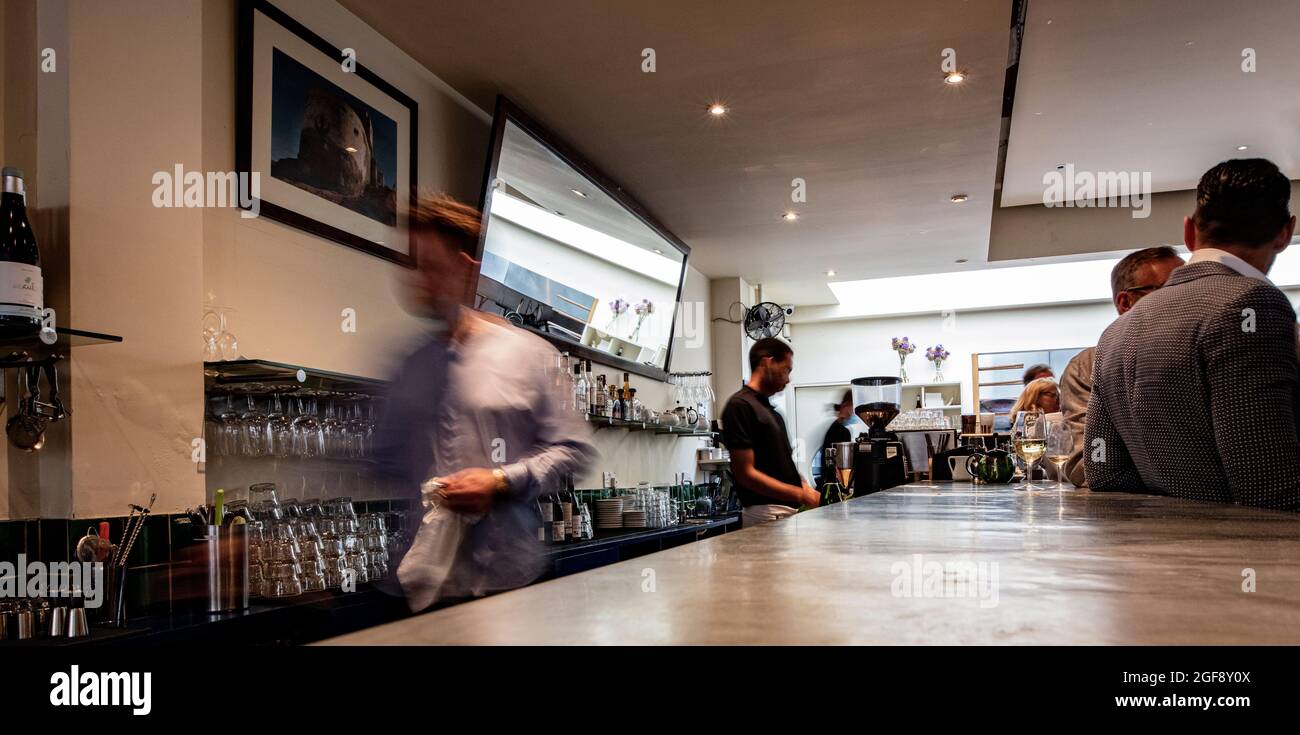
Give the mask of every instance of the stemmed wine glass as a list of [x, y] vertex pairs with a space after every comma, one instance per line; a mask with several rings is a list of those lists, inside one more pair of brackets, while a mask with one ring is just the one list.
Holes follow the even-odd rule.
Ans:
[[225, 397], [225, 406], [217, 416], [220, 428], [218, 437], [218, 447], [221, 454], [228, 457], [233, 457], [239, 454], [241, 446], [241, 436], [240, 415], [233, 405], [233, 394], [227, 393]]
[[288, 411], [284, 410], [281, 394], [277, 393], [273, 395], [270, 411], [266, 417], [267, 437], [270, 455], [280, 458], [286, 458], [290, 456], [293, 448], [292, 427], [293, 416], [291, 405]]
[[255, 458], [264, 456], [269, 452], [270, 445], [268, 434], [267, 416], [258, 407], [254, 389], [250, 386], [246, 395], [247, 408], [240, 417], [242, 452], [245, 457]]
[[1025, 482], [1015, 489], [1028, 491], [1040, 489], [1032, 484], [1033, 475], [1038, 461], [1042, 458], [1046, 450], [1047, 424], [1044, 412], [1036, 410], [1018, 412], [1012, 427], [1012, 439], [1014, 452], [1025, 464]]
[[326, 405], [324, 418], [320, 419], [320, 424], [325, 456], [337, 458], [346, 456], [346, 439], [345, 434], [346, 424], [338, 418], [335, 401], [331, 398]]
[[1069, 426], [1063, 417], [1053, 417], [1047, 421], [1046, 456], [1055, 468], [1058, 480], [1057, 491], [1067, 490], [1064, 481], [1065, 476], [1064, 469], [1074, 450], [1074, 438]]
[[300, 397], [297, 401], [298, 415], [291, 422], [294, 454], [299, 457], [308, 458], [320, 457], [324, 454], [323, 438], [320, 423], [316, 416], [316, 399], [310, 399], [304, 407], [304, 401]]
[[221, 360], [221, 350], [217, 340], [222, 330], [222, 323], [217, 311], [213, 308], [204, 311], [202, 322], [202, 333], [204, 341], [204, 362], [215, 362]]

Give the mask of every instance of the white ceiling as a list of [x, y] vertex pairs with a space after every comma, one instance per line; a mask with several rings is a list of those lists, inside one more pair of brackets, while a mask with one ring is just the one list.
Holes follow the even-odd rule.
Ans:
[[[1002, 91], [1009, 39], [1010, 0], [900, 3], [895, 0], [824, 0], [799, 4], [783, 0], [683, 0], [636, 3], [594, 3], [583, 0], [444, 2], [434, 12], [425, 0], [341, 0], [345, 6], [486, 111], [502, 91], [600, 167], [692, 248], [691, 264], [711, 277], [738, 275], [764, 286], [764, 297], [799, 303], [830, 302], [825, 270], [851, 279], [949, 269], [958, 257], [981, 263], [986, 257], [995, 178]], [[944, 84], [940, 66], [944, 48], [953, 48], [970, 79], [958, 88]], [[791, 179], [807, 181], [807, 204], [791, 203]], [[708, 116], [706, 106], [724, 100], [732, 112], [722, 120]], [[657, 72], [641, 72], [643, 48], [655, 49]], [[803, 215], [793, 224], [780, 219], [792, 207]], [[971, 201], [956, 206], [948, 200], [955, 193], [967, 193]]]
[[[1300, 178], [1300, 6], [1296, 0], [1141, 0], [1029, 0], [1003, 185], [1002, 206], [1042, 203], [1044, 174], [1070, 162], [1080, 171], [1150, 171], [1153, 192], [1193, 189], [1206, 169], [1230, 157], [1263, 156], [1276, 162], [1292, 179]], [[1258, 71], [1246, 74], [1242, 69], [1243, 48], [1255, 49]], [[1235, 151], [1237, 145], [1249, 145], [1247, 152]]]
[[[833, 302], [825, 271], [844, 281], [987, 267], [1012, 0], [809, 0], [664, 0], [599, 4], [583, 0], [445, 2], [432, 10], [426, 0], [339, 0], [349, 9], [486, 111], [503, 92], [603, 170], [692, 248], [691, 264], [711, 277], [740, 276], [763, 287], [764, 299], [806, 305]], [[1151, 171], [1154, 191], [1189, 189], [1214, 162], [1240, 155], [1265, 155], [1300, 178], [1300, 42], [1300, 0], [1030, 0], [1002, 192], [1003, 206], [1042, 202], [1042, 175], [1064, 162], [1089, 171]], [[957, 87], [943, 84], [940, 63], [944, 48], [953, 48], [969, 80]], [[1258, 72], [1241, 73], [1241, 51], [1248, 46], [1258, 51]], [[790, 203], [791, 180], [807, 179], [807, 204]], [[705, 107], [719, 99], [732, 109], [722, 120], [709, 117]], [[643, 48], [656, 50], [657, 72], [641, 72]], [[779, 216], [793, 207], [801, 220], [788, 224]], [[963, 205], [948, 201], [955, 192], [971, 196]]]

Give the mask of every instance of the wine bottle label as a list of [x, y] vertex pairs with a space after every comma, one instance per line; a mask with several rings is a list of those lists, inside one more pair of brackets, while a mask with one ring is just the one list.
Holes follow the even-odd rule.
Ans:
[[43, 282], [40, 267], [32, 265], [7, 261], [0, 261], [0, 307], [26, 307], [15, 311], [11, 309], [3, 309], [0, 313], [19, 314], [25, 316], [38, 316], [43, 306]]

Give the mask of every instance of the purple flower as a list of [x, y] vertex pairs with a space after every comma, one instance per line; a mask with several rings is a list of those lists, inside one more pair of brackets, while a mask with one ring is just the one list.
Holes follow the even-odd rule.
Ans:
[[637, 303], [634, 307], [635, 312], [642, 316], [653, 313], [654, 309], [653, 303], [647, 299], [643, 299], [641, 302]]
[[612, 313], [617, 316], [627, 311], [629, 305], [627, 301], [621, 298], [617, 298], [609, 302], [609, 305]]

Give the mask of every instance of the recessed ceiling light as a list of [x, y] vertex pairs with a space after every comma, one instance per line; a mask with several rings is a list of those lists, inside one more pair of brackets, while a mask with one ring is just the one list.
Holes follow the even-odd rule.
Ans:
[[709, 108], [709, 113], [714, 116], [723, 116], [728, 112], [728, 108], [724, 105], [720, 103], [714, 103]]
[[965, 194], [954, 194], [950, 199], [951, 202], [956, 203], [962, 203], [967, 201], [969, 197]]
[[653, 248], [653, 252], [659, 255], [663, 255], [663, 251], [661, 249], [655, 248], [654, 250]]
[[588, 195], [581, 191], [576, 189], [571, 189], [571, 192], [577, 196], [583, 198], [587, 198]]
[[345, 147], [345, 151], [349, 153], [357, 153], [358, 149], [354, 147], [350, 146], [346, 146], [348, 147]]
[[959, 264], [963, 264], [968, 262], [968, 260], [964, 258], [960, 258], [955, 260], [955, 263]]
[[1248, 145], [1240, 145], [1236, 147], [1237, 152], [1238, 151], [1244, 151], [1248, 149]]
[[836, 273], [833, 269], [827, 271], [826, 274], [827, 277], [833, 277], [837, 274]]
[[788, 221], [793, 221], [797, 220], [799, 216], [796, 212], [791, 211], [785, 213], [782, 218]]
[[945, 81], [947, 84], [954, 85], [961, 84], [966, 78], [963, 72], [957, 71], [949, 72], [945, 77]]

